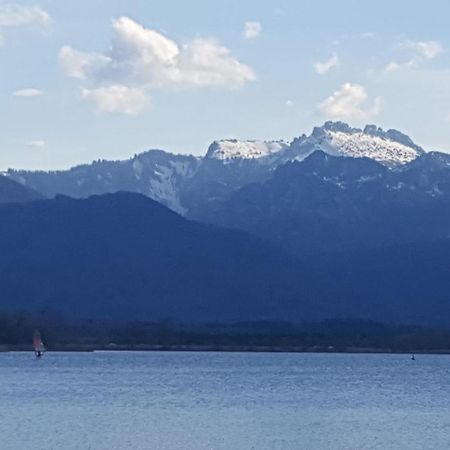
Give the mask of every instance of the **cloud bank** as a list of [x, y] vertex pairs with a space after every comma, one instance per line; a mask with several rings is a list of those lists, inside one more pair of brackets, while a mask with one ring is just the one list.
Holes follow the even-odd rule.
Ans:
[[242, 63], [232, 56], [230, 50], [211, 39], [197, 38], [184, 44], [180, 44], [156, 31], [145, 27], [126, 16], [113, 21], [114, 36], [109, 50], [105, 53], [83, 52], [66, 45], [59, 52], [60, 64], [67, 76], [83, 80], [88, 85], [82, 88], [82, 97], [94, 102], [99, 110], [106, 112], [120, 112], [126, 114], [136, 114], [143, 110], [150, 97], [151, 90], [165, 88], [199, 88], [210, 87], [237, 88], [256, 79], [254, 71], [248, 66]]

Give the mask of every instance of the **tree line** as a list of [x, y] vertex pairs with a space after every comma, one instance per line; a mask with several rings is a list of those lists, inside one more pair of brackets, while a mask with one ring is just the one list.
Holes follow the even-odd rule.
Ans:
[[293, 324], [285, 322], [246, 322], [230, 324], [182, 324], [167, 320], [155, 322], [147, 321], [133, 321], [125, 322], [101, 320], [72, 320], [52, 312], [30, 313], [29, 312], [0, 312], [0, 350], [31, 349], [34, 330], [39, 330], [46, 346], [50, 350], [136, 349], [180, 349], [296, 351], [377, 351], [400, 352], [450, 352], [450, 329], [442, 329], [411, 326], [397, 326], [356, 319], [334, 320], [311, 323]]

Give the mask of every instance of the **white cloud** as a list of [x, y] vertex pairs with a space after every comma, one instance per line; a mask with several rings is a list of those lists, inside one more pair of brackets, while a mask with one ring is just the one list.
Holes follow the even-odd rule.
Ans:
[[399, 45], [401, 48], [410, 49], [414, 50], [416, 52], [417, 56], [426, 60], [430, 60], [435, 58], [440, 54], [444, 52], [444, 49], [440, 42], [436, 41], [416, 41], [408, 40]]
[[32, 140], [26, 143], [26, 145], [30, 147], [38, 148], [42, 148], [45, 147], [46, 143], [44, 140]]
[[108, 64], [111, 63], [111, 59], [101, 54], [81, 52], [74, 49], [69, 46], [63, 46], [59, 52], [59, 61], [64, 72], [70, 77], [82, 79], [87, 79], [97, 71], [100, 70]]
[[395, 61], [392, 61], [386, 65], [385, 68], [385, 72], [388, 73], [394, 72], [398, 70], [402, 67], [401, 64], [400, 64]]
[[14, 27], [34, 24], [44, 26], [49, 25], [51, 18], [48, 13], [38, 6], [28, 6], [17, 4], [4, 4], [0, 6], [0, 27]]
[[136, 115], [143, 111], [149, 102], [149, 98], [143, 90], [136, 88], [132, 88], [122, 85], [110, 85], [112, 86], [102, 87], [94, 89], [82, 89], [82, 97], [89, 100], [93, 101], [98, 111], [108, 113], [122, 113], [128, 115]]
[[[163, 88], [190, 88], [215, 87], [236, 88], [256, 79], [254, 71], [248, 66], [240, 62], [232, 56], [230, 50], [211, 39], [197, 38], [185, 44], [180, 44], [154, 30], [146, 28], [129, 18], [123, 17], [113, 21], [114, 36], [110, 49], [104, 53], [82, 52], [65, 45], [59, 52], [59, 60], [62, 68], [68, 76], [84, 80], [90, 87], [84, 97], [94, 100], [109, 90], [117, 94], [117, 86], [121, 86], [120, 92], [124, 93], [123, 87], [127, 89], [126, 95], [138, 99], [143, 96], [135, 95], [137, 90], [148, 95], [152, 89]], [[130, 111], [128, 102], [121, 101], [117, 103], [127, 105], [124, 111]], [[119, 109], [114, 107], [115, 113]]]
[[9, 28], [15, 27], [34, 26], [44, 27], [49, 25], [51, 21], [51, 16], [39, 6], [27, 6], [13, 3], [7, 4], [0, 4], [0, 47], [4, 46], [4, 40], [3, 31]]
[[262, 31], [262, 26], [260, 22], [252, 21], [246, 21], [244, 25], [244, 35], [245, 39], [250, 40], [259, 37]]
[[397, 45], [396, 48], [403, 51], [409, 51], [409, 58], [401, 62], [393, 61], [386, 65], [385, 72], [388, 73], [396, 71], [400, 69], [418, 69], [426, 62], [434, 59], [445, 51], [442, 45], [439, 41], [417, 41], [407, 40]]
[[27, 88], [25, 89], [17, 90], [11, 94], [15, 97], [34, 97], [43, 95], [44, 92], [42, 90], [33, 88]]
[[369, 98], [364, 86], [357, 84], [345, 83], [335, 92], [329, 97], [319, 104], [318, 109], [320, 112], [329, 118], [334, 119], [363, 120], [369, 119], [377, 115], [380, 111], [381, 103], [381, 99], [377, 98], [372, 104], [369, 104]]
[[375, 38], [376, 34], [372, 32], [365, 32], [361, 34], [361, 38], [366, 39], [371, 39]]
[[286, 102], [286, 106], [288, 107], [292, 107], [294, 106], [294, 102], [291, 100], [287, 100]]
[[248, 66], [241, 63], [230, 55], [230, 51], [226, 48], [219, 45], [214, 40], [200, 39], [196, 39], [189, 45], [185, 46], [180, 58], [179, 66], [177, 70], [177, 75], [174, 80], [170, 80], [170, 84], [175, 84], [198, 87], [216, 86], [229, 87], [238, 87], [250, 81], [254, 81], [256, 77], [252, 69]]
[[327, 61], [321, 62], [317, 62], [314, 66], [314, 67], [316, 71], [319, 75], [323, 75], [327, 73], [334, 68], [337, 68], [339, 65], [339, 59], [336, 53], [334, 53]]

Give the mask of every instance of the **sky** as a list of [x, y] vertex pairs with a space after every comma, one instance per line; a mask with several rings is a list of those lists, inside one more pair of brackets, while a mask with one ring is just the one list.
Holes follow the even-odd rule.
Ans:
[[158, 148], [177, 153], [204, 154], [212, 140], [226, 138], [271, 140], [282, 139], [289, 141], [327, 120], [341, 120], [359, 128], [368, 122], [403, 131], [428, 150], [450, 151], [450, 2], [446, 0], [374, 1], [228, 0], [144, 0], [42, 0], [11, 2], [0, 0], [0, 168], [58, 169], [98, 159], [124, 159], [150, 148]]

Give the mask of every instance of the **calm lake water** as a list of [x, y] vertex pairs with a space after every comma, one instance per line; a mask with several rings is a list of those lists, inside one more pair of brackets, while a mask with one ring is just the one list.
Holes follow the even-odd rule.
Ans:
[[0, 446], [1, 450], [56, 449], [233, 449], [434, 449], [450, 449], [450, 356], [418, 356], [415, 362], [406, 355], [282, 354], [218, 353], [143, 353], [135, 352], [100, 353], [48, 353], [43, 360], [35, 360], [32, 354], [18, 353], [0, 354]]

